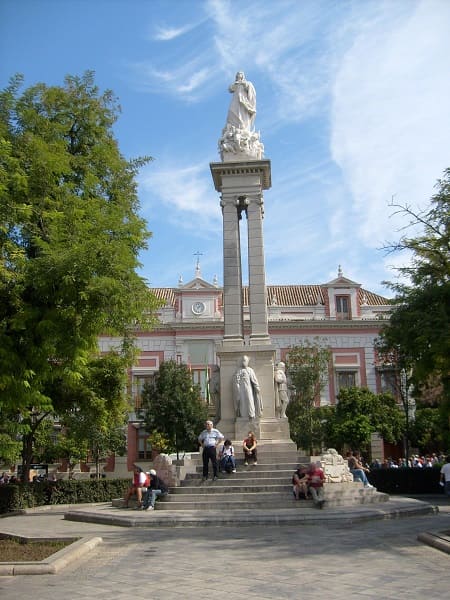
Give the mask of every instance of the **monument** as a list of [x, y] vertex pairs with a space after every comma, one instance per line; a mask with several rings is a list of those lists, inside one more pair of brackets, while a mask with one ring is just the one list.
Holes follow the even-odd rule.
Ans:
[[[243, 72], [238, 72], [228, 91], [232, 94], [225, 126], [218, 144], [221, 161], [210, 165], [215, 188], [221, 195], [220, 203], [223, 215], [224, 307], [224, 336], [218, 355], [220, 362], [220, 419], [217, 426], [229, 439], [242, 440], [251, 429], [260, 442], [271, 444], [279, 441], [293, 449], [296, 445], [290, 440], [288, 420], [278, 398], [276, 407], [275, 350], [269, 335], [263, 234], [264, 201], [263, 192], [271, 187], [271, 162], [263, 157], [264, 148], [258, 132], [254, 128], [256, 113], [256, 92], [252, 83], [247, 81]], [[247, 221], [248, 243], [249, 306], [250, 320], [244, 324], [243, 311], [241, 239], [240, 227], [245, 216]], [[281, 394], [285, 404], [284, 389]]]

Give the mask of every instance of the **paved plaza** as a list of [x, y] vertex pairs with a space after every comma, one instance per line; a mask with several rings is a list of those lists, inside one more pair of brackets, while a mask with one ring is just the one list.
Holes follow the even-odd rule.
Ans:
[[5, 518], [0, 521], [1, 530], [15, 531], [18, 535], [63, 535], [102, 536], [103, 542], [88, 554], [55, 575], [23, 575], [0, 577], [0, 597], [4, 600], [20, 600], [27, 598], [60, 600], [107, 599], [183, 599], [225, 596], [227, 600], [258, 599], [346, 600], [351, 598], [406, 599], [434, 600], [448, 598], [450, 586], [450, 555], [417, 541], [417, 537], [421, 532], [450, 530], [450, 502], [442, 496], [439, 513], [394, 519], [350, 523], [326, 522], [315, 524], [290, 525], [163, 528], [132, 528], [66, 521], [61, 513], [45, 512]]

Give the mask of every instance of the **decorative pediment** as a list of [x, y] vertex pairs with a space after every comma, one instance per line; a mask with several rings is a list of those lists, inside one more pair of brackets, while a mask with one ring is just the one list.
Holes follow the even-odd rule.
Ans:
[[206, 281], [200, 277], [195, 277], [194, 279], [185, 284], [179, 285], [178, 289], [181, 291], [189, 291], [206, 290], [210, 291], [214, 290], [217, 291], [218, 287], [217, 285], [214, 285]]
[[336, 278], [331, 281], [324, 284], [323, 285], [324, 287], [345, 288], [360, 288], [361, 286], [362, 285], [345, 277], [341, 276]]
[[323, 284], [324, 287], [335, 288], [360, 288], [362, 285], [343, 276], [343, 272], [340, 264], [338, 270], [338, 277], [327, 283]]

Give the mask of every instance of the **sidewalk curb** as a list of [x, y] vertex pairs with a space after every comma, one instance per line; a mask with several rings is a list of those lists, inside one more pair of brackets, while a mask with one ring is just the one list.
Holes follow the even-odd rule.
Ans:
[[[71, 544], [55, 553], [42, 561], [28, 561], [13, 563], [6, 563], [0, 562], [0, 576], [31, 575], [55, 574], [72, 562], [80, 558], [90, 551], [103, 541], [101, 537], [95, 536], [80, 538], [70, 538], [76, 540]], [[2, 531], [3, 537], [10, 537], [16, 538], [24, 536], [19, 536]], [[29, 539], [42, 541], [43, 538], [34, 538], [28, 538]], [[44, 538], [56, 541], [62, 538]]]
[[448, 554], [450, 554], [450, 531], [446, 531], [444, 532], [425, 532], [418, 535], [417, 539], [425, 544], [435, 548]]

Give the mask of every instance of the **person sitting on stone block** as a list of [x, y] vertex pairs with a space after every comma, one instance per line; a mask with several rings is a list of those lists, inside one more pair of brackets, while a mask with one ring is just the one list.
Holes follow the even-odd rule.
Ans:
[[322, 509], [325, 501], [324, 498], [324, 484], [325, 476], [323, 471], [320, 465], [320, 463], [312, 462], [309, 468], [307, 473], [308, 477], [308, 491], [310, 492], [315, 506]]
[[128, 504], [131, 496], [135, 494], [137, 499], [137, 508], [141, 508], [142, 504], [142, 495], [143, 491], [146, 491], [146, 484], [149, 483], [148, 477], [144, 471], [139, 467], [135, 465], [134, 470], [134, 474], [132, 483], [125, 496], [124, 501], [124, 508], [128, 508]]
[[294, 473], [292, 478], [293, 492], [295, 499], [299, 500], [302, 495], [306, 500], [308, 493], [308, 480], [307, 469], [304, 465], [299, 465], [298, 469]]
[[363, 483], [365, 487], [374, 488], [369, 482], [365, 473], [370, 471], [357, 459], [357, 457], [350, 453], [348, 456], [348, 465], [349, 469], [353, 476], [355, 481], [359, 480]]

